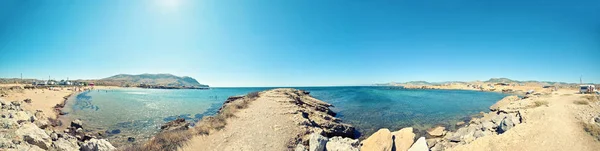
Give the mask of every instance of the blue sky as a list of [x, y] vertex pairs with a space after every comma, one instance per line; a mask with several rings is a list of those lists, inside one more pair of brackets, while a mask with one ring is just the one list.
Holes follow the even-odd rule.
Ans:
[[529, 1], [519, 0], [488, 1], [474, 0], [355, 1], [273, 0], [240, 1], [218, 0], [199, 1], [183, 0], [89, 0], [83, 1], [67, 0], [45, 1], [21, 0], [2, 0], [0, 4], [0, 77], [19, 77], [22, 72], [25, 78], [87, 79], [102, 78], [121, 73], [169, 73], [194, 77], [200, 82], [214, 86], [300, 86], [359, 85], [397, 81], [424, 80], [428, 81], [485, 80], [494, 77], [504, 77], [521, 80], [537, 80], [579, 82], [579, 76], [583, 75], [584, 81], [600, 83], [600, 1], [588, 0], [574, 0], [566, 1], [544, 0]]

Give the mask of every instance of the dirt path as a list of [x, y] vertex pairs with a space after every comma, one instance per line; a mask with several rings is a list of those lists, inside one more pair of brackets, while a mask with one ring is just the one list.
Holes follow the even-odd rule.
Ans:
[[235, 116], [226, 120], [227, 124], [224, 129], [215, 132], [211, 132], [210, 135], [201, 135], [195, 136], [189, 141], [179, 150], [190, 151], [194, 151], [198, 150], [207, 151], [232, 151], [255, 150], [264, 150], [275, 151], [292, 150], [299, 143], [306, 142], [307, 135], [316, 132], [329, 131], [318, 125], [334, 125], [339, 124], [333, 116], [327, 114], [329, 104], [313, 98], [301, 91], [290, 89], [275, 89], [261, 92], [259, 97], [255, 100], [250, 102], [247, 108], [241, 109], [236, 112]]
[[197, 136], [190, 141], [188, 146], [181, 149], [182, 150], [242, 150], [286, 150], [287, 146], [285, 145], [290, 138], [295, 137], [300, 129], [294, 121], [286, 115], [279, 114], [293, 106], [281, 107], [283, 101], [289, 101], [286, 97], [264, 93], [261, 97], [251, 103], [248, 109], [241, 110], [235, 115], [238, 117], [227, 121], [227, 125], [223, 130], [207, 136]]
[[524, 115], [526, 122], [517, 126], [503, 134], [499, 135], [485, 136], [465, 145], [461, 145], [451, 149], [452, 150], [462, 151], [487, 150], [491, 151], [506, 150], [520, 150], [524, 151], [533, 150], [544, 150], [595, 151], [600, 150], [600, 142], [595, 140], [594, 138], [584, 131], [580, 121], [588, 119], [593, 115], [597, 115], [600, 110], [598, 102], [590, 103], [590, 105], [576, 105], [572, 101], [582, 100], [581, 95], [575, 94], [575, 91], [561, 90], [548, 97], [536, 98], [537, 101], [548, 101], [550, 105], [527, 109]]

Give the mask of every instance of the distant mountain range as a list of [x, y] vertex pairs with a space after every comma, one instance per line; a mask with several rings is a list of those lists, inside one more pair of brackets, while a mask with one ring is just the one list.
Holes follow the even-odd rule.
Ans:
[[[538, 83], [548, 85], [555, 85], [557, 84], [561, 85], [565, 85], [580, 84], [578, 83], [572, 83], [560, 82], [540, 81], [529, 80], [527, 81], [522, 81], [514, 80], [506, 78], [490, 78], [490, 79], [486, 81], [482, 81], [480, 82], [491, 83]], [[472, 82], [455, 81], [437, 82], [417, 81], [408, 81], [410, 82], [405, 82], [401, 83], [397, 82], [384, 83], [380, 84], [376, 84], [374, 85], [381, 86], [389, 86], [408, 85], [434, 85], [438, 84], [455, 83], [470, 83]], [[586, 84], [594, 84], [592, 83], [583, 83]]]
[[[155, 87], [161, 86], [178, 88], [189, 87], [201, 88], [204, 87], [210, 87], [207, 85], [199, 83], [196, 79], [186, 76], [181, 77], [170, 74], [141, 74], [137, 75], [125, 74], [119, 74], [113, 76], [101, 79], [95, 79], [81, 80], [83, 79], [75, 80], [70, 80], [68, 81], [80, 82], [95, 83], [96, 85], [113, 86], [130, 86], [134, 87], [144, 85], [147, 87]], [[5, 78], [0, 78], [0, 84], [11, 84], [15, 83], [30, 84], [34, 81], [46, 81], [47, 79], [43, 80], [35, 79], [6, 78]], [[58, 81], [57, 79], [53, 81]]]
[[151, 85], [174, 86], [178, 87], [182, 86], [191, 87], [191, 86], [196, 87], [208, 87], [208, 85], [200, 84], [196, 79], [186, 76], [181, 77], [170, 74], [141, 74], [137, 75], [123, 74], [112, 76], [107, 78], [99, 79], [98, 82], [119, 82], [127, 84], [136, 85], [142, 84]]

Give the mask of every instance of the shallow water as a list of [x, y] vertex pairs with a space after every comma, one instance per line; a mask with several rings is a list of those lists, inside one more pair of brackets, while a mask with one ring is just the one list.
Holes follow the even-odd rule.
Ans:
[[[487, 111], [488, 107], [506, 95], [498, 93], [457, 90], [423, 90], [389, 89], [385, 87], [302, 87], [301, 89], [307, 90], [316, 98], [335, 105], [333, 109], [344, 122], [356, 126], [363, 135], [368, 135], [383, 127], [395, 130], [405, 127], [410, 126], [423, 130], [437, 124], [452, 125], [457, 122], [481, 111]], [[96, 90], [82, 93], [70, 99], [64, 111], [69, 112], [67, 118], [78, 118], [83, 120], [87, 126], [93, 129], [106, 130], [112, 134], [112, 142], [123, 136], [132, 136], [138, 139], [150, 138], [157, 131], [161, 125], [179, 116], [191, 120], [197, 120], [207, 115], [214, 115], [218, 109], [229, 96], [242, 95], [252, 92], [266, 90], [272, 88], [213, 88], [208, 90], [175, 90], [153, 89], [128, 89]]]

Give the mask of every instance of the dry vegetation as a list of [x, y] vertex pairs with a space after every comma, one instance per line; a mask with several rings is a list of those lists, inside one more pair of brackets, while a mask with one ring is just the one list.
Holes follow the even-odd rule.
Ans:
[[213, 130], [219, 130], [225, 127], [227, 118], [235, 117], [235, 113], [240, 109], [248, 108], [249, 103], [259, 97], [259, 92], [252, 92], [247, 94], [244, 98], [231, 102], [222, 108], [217, 115], [203, 118], [200, 122], [198, 122], [194, 128], [195, 134], [208, 135]]
[[589, 133], [589, 134], [593, 136], [598, 140], [600, 141], [600, 126], [596, 124], [592, 123], [581, 122], [581, 124], [582, 124], [585, 131]]
[[579, 105], [589, 105], [589, 102], [586, 100], [576, 100], [578, 101], [574, 101], [573, 103]]
[[582, 98], [589, 101], [590, 102], [595, 102], [600, 100], [600, 98], [597, 97], [599, 96], [593, 95], [584, 95], [586, 96], [581, 96], [581, 98]]
[[186, 141], [190, 139], [193, 135], [192, 135], [187, 131], [183, 131], [179, 130], [181, 131], [173, 131], [160, 133], [144, 144], [143, 145], [139, 145], [127, 146], [119, 150], [128, 151], [156, 151], [173, 150], [177, 150], [177, 148], [183, 146]]
[[542, 106], [546, 106], [547, 107], [549, 103], [548, 101], [537, 101], [533, 102], [534, 104], [532, 106], [533, 108]]
[[172, 131], [164, 132], [160, 133], [144, 144], [129, 146], [127, 146], [119, 150], [130, 151], [135, 151], [139, 150], [150, 151], [177, 150], [177, 148], [183, 146], [186, 141], [190, 139], [195, 135], [207, 135], [212, 132], [217, 131], [223, 129], [226, 125], [226, 119], [228, 118], [235, 117], [235, 113], [240, 109], [247, 108], [250, 102], [256, 100], [259, 96], [259, 92], [253, 92], [248, 94], [244, 97], [231, 102], [223, 106], [223, 108], [219, 110], [218, 114], [214, 116], [207, 116], [198, 122], [195, 127], [189, 130]]

